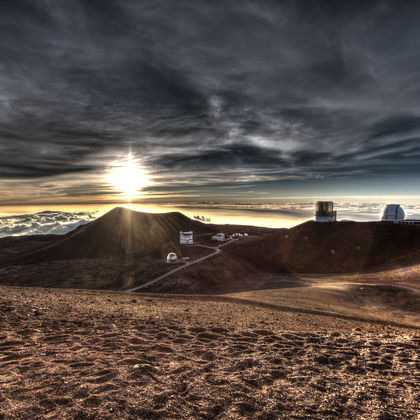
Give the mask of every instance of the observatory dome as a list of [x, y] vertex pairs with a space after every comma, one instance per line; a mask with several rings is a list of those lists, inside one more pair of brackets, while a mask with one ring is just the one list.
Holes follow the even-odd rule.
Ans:
[[167, 263], [172, 263], [177, 262], [178, 258], [177, 260], [177, 255], [174, 253], [172, 252], [167, 255]]
[[382, 221], [387, 221], [396, 223], [401, 221], [404, 220], [405, 215], [404, 211], [400, 205], [396, 204], [387, 204], [384, 208], [382, 217]]

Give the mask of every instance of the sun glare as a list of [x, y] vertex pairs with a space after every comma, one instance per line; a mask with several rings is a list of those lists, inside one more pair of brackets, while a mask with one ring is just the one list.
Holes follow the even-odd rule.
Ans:
[[145, 171], [133, 161], [130, 153], [127, 161], [123, 162], [111, 169], [108, 177], [110, 182], [125, 198], [129, 199], [137, 195], [139, 190], [141, 190], [147, 183], [147, 177]]

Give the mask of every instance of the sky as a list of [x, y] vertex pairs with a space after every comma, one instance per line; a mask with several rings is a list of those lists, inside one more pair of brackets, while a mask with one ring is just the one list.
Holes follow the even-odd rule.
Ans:
[[0, 3], [0, 204], [107, 203], [126, 199], [108, 176], [128, 162], [141, 170], [145, 177], [132, 201], [168, 203], [209, 202], [268, 202], [281, 197], [399, 195], [417, 195], [420, 176], [420, 3], [413, 1], [253, 1], [83, 0], [5, 0]]

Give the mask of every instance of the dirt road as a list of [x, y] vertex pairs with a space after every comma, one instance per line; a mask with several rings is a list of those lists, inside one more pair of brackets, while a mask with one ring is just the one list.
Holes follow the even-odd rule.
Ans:
[[185, 263], [183, 265], [179, 266], [172, 270], [156, 278], [145, 283], [125, 291], [130, 292], [134, 292], [139, 290], [144, 289], [172, 275], [177, 272], [195, 264], [199, 263], [205, 260], [213, 257], [221, 252], [221, 248], [231, 243], [237, 239], [232, 239], [216, 247], [212, 247], [204, 245], [196, 244], [191, 246], [196, 246], [208, 248], [215, 251], [196, 260]]

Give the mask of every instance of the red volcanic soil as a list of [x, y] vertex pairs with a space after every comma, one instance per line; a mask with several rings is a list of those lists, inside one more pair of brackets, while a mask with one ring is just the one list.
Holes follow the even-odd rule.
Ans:
[[93, 258], [108, 256], [116, 256], [121, 257], [129, 255], [140, 256], [152, 256], [158, 258], [166, 256], [169, 251], [179, 252], [179, 231], [190, 230], [199, 233], [213, 231], [212, 227], [200, 222], [192, 220], [178, 212], [159, 214], [137, 212], [125, 208], [117, 207], [91, 223], [81, 226], [53, 243], [32, 252], [22, 255], [17, 261], [21, 263], [30, 263], [62, 259]]

